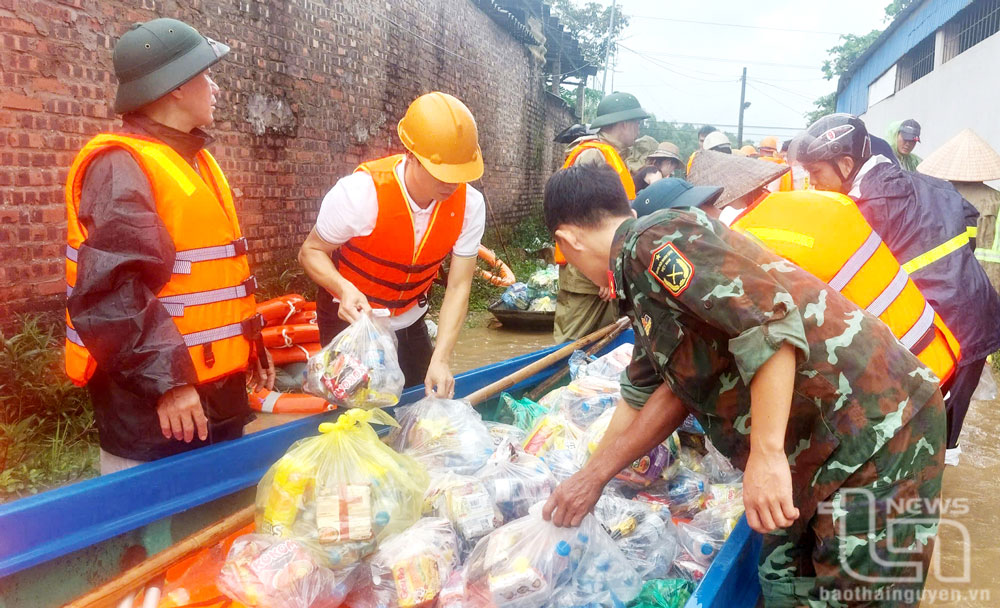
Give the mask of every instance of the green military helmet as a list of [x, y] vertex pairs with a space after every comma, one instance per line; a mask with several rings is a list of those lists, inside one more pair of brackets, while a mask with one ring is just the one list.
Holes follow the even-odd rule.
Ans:
[[598, 128], [608, 126], [620, 122], [632, 120], [642, 120], [652, 116], [643, 109], [635, 96], [628, 93], [615, 92], [602, 99], [597, 108], [597, 116], [590, 126], [592, 128]]
[[159, 18], [143, 23], [137, 23], [120, 38], [114, 49], [113, 62], [119, 85], [115, 101], [115, 112], [127, 113], [158, 99], [187, 82], [217, 62], [230, 51], [230, 47], [206, 37], [184, 22], [168, 18]]

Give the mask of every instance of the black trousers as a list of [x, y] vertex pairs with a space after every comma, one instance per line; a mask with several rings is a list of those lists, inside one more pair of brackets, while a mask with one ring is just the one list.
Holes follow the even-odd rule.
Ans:
[[[404, 375], [406, 387], [423, 385], [433, 350], [433, 346], [425, 322], [425, 314], [410, 326], [395, 332], [398, 343], [399, 364]], [[322, 288], [317, 296], [317, 322], [320, 333], [320, 342], [326, 346], [335, 336], [348, 327], [348, 323], [339, 318], [339, 305]]]
[[948, 449], [957, 447], [963, 424], [969, 409], [971, 400], [981, 378], [982, 372], [986, 362], [986, 358], [974, 361], [957, 368], [948, 388], [948, 395], [945, 401], [947, 417], [947, 445]]

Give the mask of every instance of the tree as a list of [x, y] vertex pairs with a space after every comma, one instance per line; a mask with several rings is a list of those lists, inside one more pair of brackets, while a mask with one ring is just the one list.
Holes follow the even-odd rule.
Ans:
[[604, 59], [610, 46], [616, 42], [629, 23], [629, 18], [621, 12], [620, 7], [615, 11], [614, 27], [609, 30], [611, 23], [611, 4], [606, 5], [593, 1], [582, 4], [574, 0], [553, 0], [552, 7], [555, 14], [560, 19], [560, 23], [576, 37], [580, 45], [581, 54], [587, 62], [601, 69], [604, 67]]
[[[602, 98], [601, 90], [585, 87], [583, 116], [579, 117], [583, 123], [590, 123], [596, 115], [596, 110]], [[564, 102], [571, 107], [575, 111], [577, 107], [577, 90], [574, 86], [573, 88], [560, 88], [560, 95]]]
[[[829, 59], [825, 60], [821, 68], [826, 80], [838, 79], [846, 73], [854, 62], [870, 47], [881, 34], [883, 30], [875, 29], [864, 35], [845, 34], [840, 37], [840, 43], [827, 51], [830, 55]], [[815, 109], [805, 115], [809, 124], [829, 113], [835, 112], [836, 102], [836, 92], [818, 98], [814, 103]], [[911, 4], [913, 0], [894, 0], [885, 7], [885, 18], [887, 22], [895, 18]]]

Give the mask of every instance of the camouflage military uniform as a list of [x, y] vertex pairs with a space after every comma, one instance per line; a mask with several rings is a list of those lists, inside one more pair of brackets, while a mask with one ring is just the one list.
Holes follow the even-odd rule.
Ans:
[[[887, 327], [811, 275], [697, 211], [665, 210], [637, 220], [629, 219], [617, 231], [610, 260], [615, 290], [624, 311], [632, 317], [637, 338], [634, 360], [623, 376], [622, 394], [633, 407], [641, 407], [656, 388], [666, 382], [705, 429], [712, 442], [740, 468], [745, 468], [750, 446], [750, 382], [757, 371], [785, 341], [796, 346], [798, 365], [785, 444], [792, 477], [793, 500], [801, 515], [791, 527], [765, 536], [758, 572], [768, 606], [855, 605], [862, 598], [895, 606], [918, 603], [937, 528], [945, 429], [943, 401], [932, 373], [894, 339]], [[886, 517], [894, 517], [893, 527], [886, 527]], [[906, 562], [922, 564], [920, 572]]]

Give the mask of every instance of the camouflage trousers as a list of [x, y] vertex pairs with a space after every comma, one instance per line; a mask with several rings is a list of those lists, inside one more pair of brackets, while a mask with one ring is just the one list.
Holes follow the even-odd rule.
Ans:
[[946, 424], [943, 402], [939, 392], [869, 460], [852, 474], [836, 492], [822, 502], [812, 519], [765, 536], [759, 564], [759, 574], [765, 605], [779, 607], [918, 606], [929, 567], [938, 526]]

